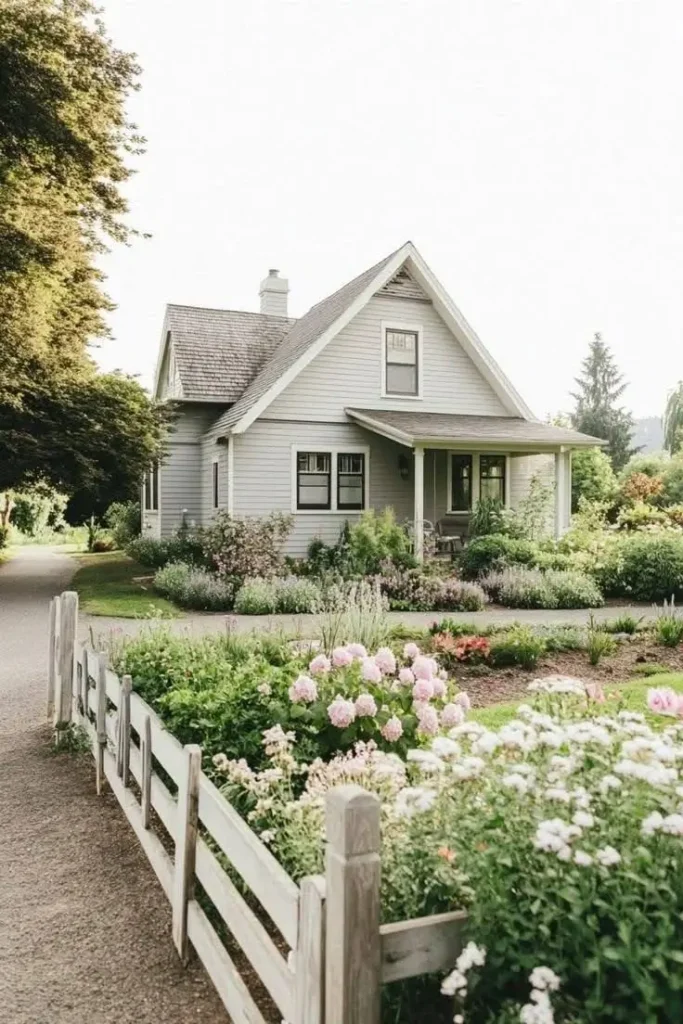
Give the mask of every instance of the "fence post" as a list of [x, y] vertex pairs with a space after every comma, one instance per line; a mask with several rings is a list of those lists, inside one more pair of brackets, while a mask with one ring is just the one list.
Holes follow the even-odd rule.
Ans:
[[[88, 648], [87, 647], [82, 650], [82, 656], [80, 659], [81, 666], [80, 686], [78, 692], [75, 697], [75, 719], [78, 720], [79, 708], [79, 701], [81, 706], [83, 716], [88, 722], [88, 707], [89, 673], [90, 669], [89, 664]], [[77, 659], [76, 670], [78, 677], [78, 661]]]
[[58, 733], [71, 723], [73, 696], [75, 656], [78, 620], [78, 593], [67, 591], [62, 594], [60, 600], [59, 623], [59, 692], [56, 700], [54, 724]]
[[96, 724], [97, 740], [96, 763], [96, 791], [98, 795], [102, 794], [104, 775], [104, 752], [107, 744], [106, 723], [106, 711], [107, 707], [106, 684], [107, 657], [101, 652], [98, 658], [98, 671], [96, 683]]
[[132, 687], [132, 679], [130, 675], [124, 675], [121, 683], [118, 716], [118, 739], [117, 774], [122, 780], [124, 786], [128, 788], [130, 780], [129, 766], [130, 758], [131, 727], [130, 716], [130, 698]]
[[321, 876], [312, 876], [303, 879], [300, 884], [299, 921], [297, 946], [295, 956], [295, 1024], [323, 1024], [324, 1017], [325, 945], [325, 879]]
[[379, 1024], [381, 987], [380, 906], [380, 803], [376, 796], [356, 786], [343, 786], [329, 791], [326, 800], [326, 821], [327, 843], [326, 861], [325, 1024]]
[[142, 824], [145, 829], [149, 829], [150, 821], [151, 798], [152, 755], [151, 742], [151, 722], [149, 714], [145, 714], [143, 721], [143, 728], [140, 738], [140, 745], [142, 772], [141, 779], [141, 806]]
[[58, 682], [58, 667], [57, 663], [58, 651], [59, 615], [60, 605], [59, 598], [55, 597], [50, 601], [49, 614], [48, 668], [47, 677], [47, 720], [52, 724], [54, 720], [55, 706], [55, 700]]
[[188, 902], [193, 898], [196, 848], [198, 825], [199, 784], [201, 772], [201, 748], [197, 745], [185, 745], [186, 767], [185, 777], [179, 780], [177, 812], [177, 826], [175, 840], [175, 856], [172, 901], [172, 932], [174, 944], [183, 962], [187, 962], [189, 953], [187, 930], [187, 914]]

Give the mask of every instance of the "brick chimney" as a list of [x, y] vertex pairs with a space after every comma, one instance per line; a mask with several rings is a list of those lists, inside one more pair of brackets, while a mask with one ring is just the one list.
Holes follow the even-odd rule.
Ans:
[[260, 313], [269, 315], [287, 317], [288, 279], [279, 277], [278, 269], [270, 269], [266, 278], [260, 284]]

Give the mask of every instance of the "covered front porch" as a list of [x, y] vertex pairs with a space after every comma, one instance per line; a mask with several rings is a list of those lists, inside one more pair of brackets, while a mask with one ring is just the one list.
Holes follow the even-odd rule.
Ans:
[[567, 429], [517, 418], [464, 416], [455, 414], [346, 409], [347, 414], [365, 429], [392, 440], [403, 448], [398, 461], [413, 481], [413, 524], [416, 556], [424, 558], [425, 530], [434, 529], [438, 535], [466, 541], [471, 513], [481, 498], [496, 498], [509, 507], [516, 507], [528, 494], [532, 477], [538, 476], [554, 490], [553, 524], [549, 524], [558, 538], [568, 528], [571, 514], [571, 449], [605, 444], [602, 440]]

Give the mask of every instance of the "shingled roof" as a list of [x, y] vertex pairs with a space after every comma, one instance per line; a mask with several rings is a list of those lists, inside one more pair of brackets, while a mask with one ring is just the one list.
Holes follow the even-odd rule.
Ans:
[[213, 309], [169, 304], [166, 313], [166, 331], [170, 331], [176, 363], [182, 386], [183, 398], [190, 401], [236, 402], [272, 355], [292, 325], [297, 322], [293, 319], [249, 312]]

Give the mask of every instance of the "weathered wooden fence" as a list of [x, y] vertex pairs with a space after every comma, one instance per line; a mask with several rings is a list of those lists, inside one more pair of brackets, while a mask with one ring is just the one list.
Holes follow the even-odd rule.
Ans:
[[[181, 958], [186, 962], [191, 946], [203, 964], [235, 1024], [265, 1024], [265, 1018], [220, 935], [195, 897], [197, 881], [288, 1024], [379, 1024], [381, 984], [451, 968], [460, 949], [464, 913], [459, 911], [381, 926], [379, 803], [375, 796], [356, 786], [339, 787], [328, 795], [326, 811], [326, 875], [307, 878], [296, 884], [201, 769], [201, 748], [180, 744], [146, 703], [132, 689], [130, 676], [120, 679], [108, 666], [104, 655], [78, 643], [78, 595], [68, 591], [51, 602], [48, 673], [48, 715], [58, 737], [73, 725], [83, 728], [90, 738], [96, 765], [96, 789], [100, 794], [106, 781], [122, 807], [172, 907], [172, 939]], [[258, 902], [264, 913], [255, 912], [226, 872], [222, 862], [227, 862]], [[153, 827], [152, 810], [172, 841], [164, 844], [162, 829]]]

